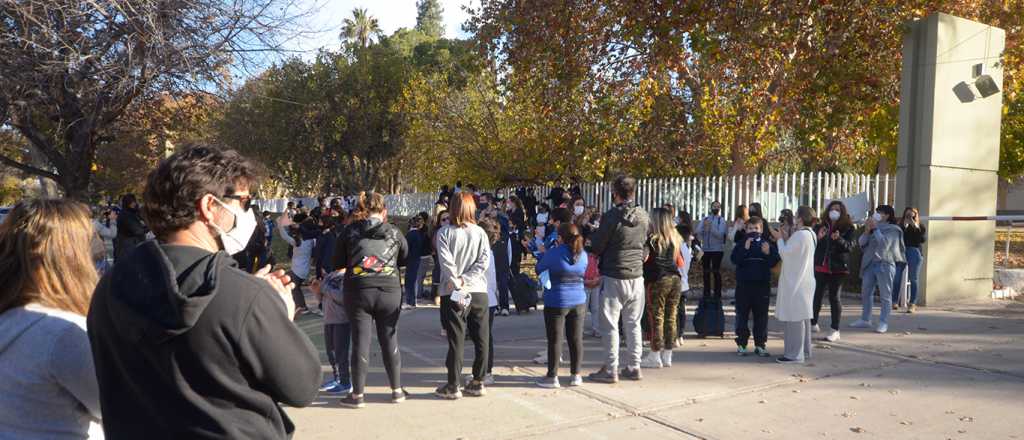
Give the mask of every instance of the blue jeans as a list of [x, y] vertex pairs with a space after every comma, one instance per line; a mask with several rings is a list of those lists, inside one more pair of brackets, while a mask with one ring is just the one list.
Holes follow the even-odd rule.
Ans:
[[415, 306], [417, 297], [419, 296], [422, 288], [422, 279], [418, 277], [419, 273], [420, 259], [418, 258], [410, 258], [405, 273], [405, 302], [410, 305]]
[[870, 322], [872, 313], [874, 295], [874, 291], [877, 286], [881, 302], [880, 323], [886, 323], [892, 308], [892, 290], [896, 268], [894, 264], [890, 263], [875, 262], [865, 268], [861, 275], [862, 281], [862, 312], [861, 319]]
[[899, 299], [900, 287], [904, 270], [909, 266], [908, 279], [910, 286], [908, 304], [915, 304], [918, 296], [918, 286], [920, 270], [923, 257], [920, 247], [906, 247], [906, 255], [907, 263], [897, 263], [893, 291], [893, 303], [897, 303]]
[[324, 336], [325, 350], [330, 364], [333, 370], [335, 380], [346, 384], [350, 383], [350, 361], [349, 357], [351, 342], [351, 324], [347, 323], [343, 324], [324, 324]]

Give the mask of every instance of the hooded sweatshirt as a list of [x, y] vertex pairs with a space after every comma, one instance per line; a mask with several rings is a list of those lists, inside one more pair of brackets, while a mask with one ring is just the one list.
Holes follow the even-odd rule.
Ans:
[[399, 266], [404, 266], [408, 255], [408, 245], [406, 239], [396, 227], [375, 216], [352, 223], [346, 227], [337, 241], [333, 257], [333, 270], [346, 269], [344, 281], [344, 291], [351, 292], [366, 288], [377, 288], [393, 293], [401, 293]]
[[90, 431], [97, 433], [101, 430], [97, 424], [100, 416], [99, 396], [89, 343], [85, 328], [85, 317], [35, 304], [12, 308], [0, 314], [0, 439], [82, 439], [90, 437]]
[[138, 247], [131, 259], [120, 262], [99, 281], [88, 316], [88, 330], [97, 373], [105, 432], [108, 438], [155, 439], [278, 439], [290, 437], [295, 428], [277, 402], [300, 408], [314, 401], [322, 375], [318, 353], [307, 336], [293, 324], [280, 297], [268, 283], [238, 269], [233, 259], [223, 252], [212, 253], [196, 247], [161, 244], [149, 240]]
[[894, 264], [905, 262], [905, 246], [903, 238], [903, 232], [897, 225], [889, 223], [880, 223], [870, 234], [865, 232], [857, 239], [862, 249], [861, 270], [861, 277], [865, 274], [866, 270], [871, 264], [878, 263]]
[[602, 215], [599, 228], [591, 238], [592, 249], [600, 258], [600, 273], [604, 276], [622, 280], [629, 280], [643, 277], [643, 263], [646, 258], [645, 251], [645, 244], [647, 240], [649, 218], [646, 211], [632, 202], [626, 202], [617, 205]]

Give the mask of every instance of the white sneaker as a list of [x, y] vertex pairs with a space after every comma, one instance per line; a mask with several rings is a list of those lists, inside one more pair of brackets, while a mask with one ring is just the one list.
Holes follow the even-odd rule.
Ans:
[[866, 321], [862, 319], [858, 319], [858, 320], [850, 324], [849, 325], [850, 328], [871, 328], [872, 326], [871, 322], [870, 321]]
[[814, 324], [812, 327], [812, 332], [815, 333], [819, 333], [821, 330], [819, 324]]
[[677, 339], [676, 343], [676, 347], [680, 347], [683, 346], [684, 342], [684, 340], [683, 336], [679, 336]]
[[567, 385], [571, 387], [576, 387], [584, 385], [583, 384], [583, 378], [581, 375], [577, 374], [576, 375], [572, 375], [571, 378], [570, 383]]
[[672, 361], [673, 351], [666, 349], [661, 351], [661, 359], [663, 366], [667, 368], [672, 366]]
[[826, 341], [831, 342], [836, 342], [840, 340], [840, 331], [836, 330], [832, 330], [825, 338]]
[[[533, 359], [534, 364], [545, 365], [548, 363], [548, 357], [546, 351], [546, 350], [544, 352]], [[563, 363], [565, 359], [560, 357], [559, 362], [559, 363]]]
[[486, 386], [490, 386], [495, 384], [495, 379], [493, 374], [486, 374], [483, 379], [482, 383]]
[[888, 328], [888, 327], [887, 323], [880, 323], [878, 327], [875, 330], [876, 333], [883, 334], [887, 332]]
[[660, 351], [650, 351], [641, 361], [641, 368], [652, 368], [657, 369], [663, 367]]

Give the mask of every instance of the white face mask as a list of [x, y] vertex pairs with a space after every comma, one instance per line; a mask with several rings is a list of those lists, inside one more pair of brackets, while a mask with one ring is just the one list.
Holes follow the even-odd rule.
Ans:
[[548, 213], [538, 213], [536, 217], [538, 225], [539, 224], [543, 224], [547, 223], [548, 217]]
[[830, 211], [829, 214], [829, 218], [833, 221], [837, 221], [840, 217], [840, 212], [838, 211]]
[[575, 206], [574, 209], [574, 214], [578, 216], [583, 214], [585, 209], [585, 207], [581, 206]]
[[218, 203], [234, 215], [234, 226], [229, 231], [225, 231], [211, 221], [210, 226], [214, 228], [218, 233], [225, 252], [232, 255], [240, 252], [245, 249], [257, 226], [257, 222], [253, 212], [251, 210], [243, 211], [237, 207], [231, 206], [215, 198]]
[[875, 222], [881, 222], [882, 220], [882, 216], [881, 214], [876, 212], [876, 213], [873, 214], [873, 217], [872, 217]]

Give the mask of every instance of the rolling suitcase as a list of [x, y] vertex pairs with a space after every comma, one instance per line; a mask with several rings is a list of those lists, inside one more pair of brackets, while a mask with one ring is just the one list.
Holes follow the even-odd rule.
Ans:
[[725, 318], [721, 298], [719, 297], [703, 297], [700, 301], [693, 317], [693, 325], [695, 330], [699, 337], [704, 337], [713, 336], [724, 337], [724, 324]]
[[539, 285], [527, 275], [524, 273], [520, 273], [514, 278], [511, 292], [512, 298], [516, 308], [517, 313], [528, 312], [531, 308], [536, 309], [538, 301], [538, 295]]

